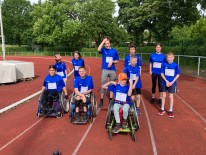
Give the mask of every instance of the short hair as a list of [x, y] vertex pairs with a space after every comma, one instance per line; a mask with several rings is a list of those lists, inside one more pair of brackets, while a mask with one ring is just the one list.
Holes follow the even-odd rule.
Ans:
[[54, 68], [52, 69], [56, 70], [56, 66], [55, 65], [51, 65], [50, 64], [49, 69]]
[[73, 53], [73, 58], [75, 53], [79, 55], [79, 58], [83, 58], [82, 57], [79, 51], [77, 50], [76, 49]]
[[174, 53], [172, 52], [168, 52], [167, 56], [172, 55], [174, 56]]
[[131, 48], [135, 48], [136, 50], [136, 46], [133, 44], [131, 44], [127, 47], [130, 49]]
[[155, 46], [156, 48], [159, 44], [160, 47], [162, 47], [162, 44], [160, 43], [156, 43]]
[[81, 68], [82, 69], [86, 70], [86, 67], [84, 66], [80, 66], [78, 70], [78, 72]]
[[133, 56], [130, 57], [130, 60], [135, 59], [139, 59], [137, 57], [133, 55]]

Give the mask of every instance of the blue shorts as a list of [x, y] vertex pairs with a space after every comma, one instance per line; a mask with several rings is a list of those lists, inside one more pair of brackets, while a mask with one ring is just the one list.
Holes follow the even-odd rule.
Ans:
[[168, 92], [172, 94], [176, 93], [177, 88], [176, 90], [176, 86], [173, 85], [169, 87], [168, 87], [164, 85], [162, 85], [162, 92]]

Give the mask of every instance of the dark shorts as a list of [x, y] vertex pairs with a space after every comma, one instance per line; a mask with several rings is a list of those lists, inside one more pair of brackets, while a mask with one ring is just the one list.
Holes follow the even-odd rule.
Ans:
[[132, 90], [132, 95], [137, 95], [142, 94], [142, 92], [141, 88], [136, 88]]
[[176, 86], [172, 85], [173, 86], [168, 87], [164, 85], [162, 85], [162, 92], [168, 92], [173, 94], [176, 93], [176, 88], [177, 90]]

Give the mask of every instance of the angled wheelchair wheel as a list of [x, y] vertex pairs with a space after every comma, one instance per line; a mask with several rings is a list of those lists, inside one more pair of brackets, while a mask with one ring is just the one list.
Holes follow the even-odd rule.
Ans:
[[60, 118], [64, 116], [63, 115], [61, 112], [58, 112], [56, 116], [56, 118]]
[[64, 98], [66, 97], [65, 96], [63, 92], [60, 94], [60, 105], [62, 110], [66, 113], [70, 112], [69, 111], [70, 103], [69, 105], [69, 100]]
[[133, 126], [134, 126], [136, 132], [140, 127], [139, 120], [138, 119], [138, 115], [136, 110], [136, 106], [134, 102], [132, 102], [131, 108], [133, 108], [133, 109], [132, 113], [134, 122]]
[[91, 94], [91, 104], [93, 116], [94, 117], [98, 116], [97, 115], [97, 111], [98, 107], [97, 106], [97, 102], [95, 98], [95, 95], [92, 91]]
[[112, 131], [108, 130], [108, 136], [111, 141], [112, 139]]
[[136, 139], [136, 137], [133, 133], [132, 135], [132, 139], [135, 143]]
[[111, 116], [113, 104], [114, 103], [110, 102], [107, 113], [105, 127], [107, 129], [109, 125], [110, 127], [111, 121]]

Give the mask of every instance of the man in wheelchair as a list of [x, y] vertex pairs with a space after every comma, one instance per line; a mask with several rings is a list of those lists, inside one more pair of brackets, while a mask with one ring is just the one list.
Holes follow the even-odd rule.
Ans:
[[118, 77], [118, 83], [111, 81], [107, 83], [102, 86], [103, 89], [108, 89], [108, 90], [113, 92], [114, 94], [115, 99], [114, 103], [113, 112], [114, 110], [114, 115], [116, 123], [116, 125], [112, 131], [114, 133], [118, 133], [120, 129], [121, 131], [121, 126], [119, 114], [119, 109], [122, 108], [123, 112], [123, 117], [122, 128], [127, 128], [128, 126], [127, 118], [128, 116], [128, 112], [131, 104], [130, 99], [131, 94], [132, 96], [132, 82], [133, 82], [130, 78], [129, 83], [129, 85], [127, 85], [127, 75], [124, 73], [120, 73]]
[[43, 83], [42, 90], [42, 96], [41, 100], [43, 107], [48, 108], [52, 108], [54, 100], [58, 100], [59, 98], [59, 94], [63, 91], [65, 95], [65, 98], [68, 98], [67, 92], [64, 81], [63, 81], [62, 77], [57, 74], [56, 73], [56, 66], [54, 65], [50, 65], [49, 68], [49, 75], [46, 76]]
[[93, 84], [93, 80], [91, 76], [87, 76], [86, 73], [86, 69], [84, 66], [80, 67], [79, 67], [78, 71], [80, 76], [76, 77], [73, 82], [75, 95], [74, 94], [75, 100], [75, 116], [76, 122], [79, 122], [80, 120], [79, 106], [83, 106], [83, 121], [87, 121], [88, 117], [87, 110], [88, 112], [87, 104], [90, 100], [90, 93], [91, 93], [93, 88], [94, 88]]

